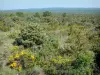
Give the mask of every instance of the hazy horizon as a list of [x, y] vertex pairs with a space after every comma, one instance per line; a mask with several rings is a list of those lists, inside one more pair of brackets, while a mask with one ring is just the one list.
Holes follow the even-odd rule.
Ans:
[[45, 0], [40, 0], [42, 1], [38, 0], [0, 0], [0, 10], [9, 10], [24, 9], [31, 9], [35, 8], [33, 9], [38, 8], [100, 8], [100, 0], [80, 0], [82, 1], [78, 0], [58, 0], [60, 1], [54, 0], [56, 1], [52, 0], [47, 0], [49, 1]]
[[[13, 9], [2, 9], [3, 10], [18, 10], [31, 9], [51, 9], [49, 8], [53, 9], [57, 8], [60, 9], [58, 8], [65, 9], [63, 8], [68, 9], [66, 8], [70, 9], [68, 8], [75, 9], [73, 8], [78, 9], [76, 8], [80, 9], [82, 8], [83, 9], [89, 9], [87, 8], [92, 9], [100, 9], [100, 7], [96, 8], [97, 7], [44, 7], [46, 8], [42, 7], [44, 8], [40, 7], [42, 8], [25, 8]], [[0, 10], [1, 10], [1, 9], [0, 9]]]

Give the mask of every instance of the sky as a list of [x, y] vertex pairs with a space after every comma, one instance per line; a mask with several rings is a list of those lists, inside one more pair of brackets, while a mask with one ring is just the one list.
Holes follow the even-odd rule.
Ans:
[[73, 8], [100, 8], [100, 0], [0, 0], [0, 10], [8, 10], [17, 9], [21, 9], [36, 8], [45, 8], [54, 7], [58, 7]]

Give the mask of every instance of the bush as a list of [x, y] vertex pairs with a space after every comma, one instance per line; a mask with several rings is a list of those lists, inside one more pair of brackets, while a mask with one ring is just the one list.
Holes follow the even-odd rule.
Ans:
[[22, 12], [16, 12], [16, 15], [19, 17], [23, 17], [24, 15], [24, 13]]
[[14, 27], [14, 24], [11, 18], [5, 18], [4, 20], [4, 24], [5, 26]]
[[10, 50], [12, 51], [10, 56], [8, 58], [7, 66], [8, 66], [12, 69], [14, 69], [18, 71], [18, 72], [22, 72], [22, 70], [26, 70], [27, 71], [32, 68], [33, 68], [35, 59], [35, 57], [32, 53], [27, 50], [23, 50], [17, 46], [15, 46]]
[[[51, 59], [51, 58], [49, 62], [46, 62], [50, 64], [47, 64], [47, 65], [45, 64], [45, 66], [44, 66], [44, 70], [47, 75], [67, 75], [67, 71], [70, 64], [71, 64], [72, 59], [68, 57], [62, 57], [62, 56], [58, 56]], [[45, 62], [44, 63], [45, 63]]]
[[38, 46], [42, 45], [44, 42], [44, 35], [41, 28], [38, 27], [38, 25], [30, 25], [26, 26], [23, 30], [22, 28], [19, 38], [20, 39], [17, 39], [15, 40], [15, 44], [20, 45], [22, 45], [27, 48], [29, 47]]
[[43, 12], [43, 17], [51, 16], [52, 14], [52, 13], [48, 11], [44, 11], [46, 12]]
[[34, 15], [34, 17], [36, 17], [40, 18], [40, 15], [37, 11]]
[[75, 61], [73, 61], [72, 66], [71, 70], [70, 68], [71, 72], [70, 70], [68, 75], [76, 74], [77, 75], [92, 75], [93, 74], [94, 60], [94, 53], [91, 51], [87, 51], [84, 53], [79, 53]]
[[15, 31], [11, 31], [8, 35], [9, 37], [15, 39], [13, 38], [17, 38], [20, 32], [21, 31], [13, 30]]
[[93, 34], [90, 28], [90, 30], [88, 29], [87, 28], [87, 27], [79, 25], [71, 25], [73, 26], [68, 26], [68, 28], [66, 34], [67, 35], [66, 39], [62, 45], [62, 48], [61, 46], [59, 50], [62, 55], [65, 55], [63, 54], [68, 55], [75, 55], [76, 57], [77, 53], [84, 51], [82, 52], [89, 50], [91, 50], [91, 48], [93, 45], [94, 44], [90, 43], [89, 37], [91, 37], [90, 34]]
[[0, 29], [1, 31], [5, 31], [5, 32], [10, 30], [10, 28], [14, 26], [14, 25], [13, 21], [9, 18], [3, 18], [0, 22]]
[[15, 16], [11, 18], [13, 22], [19, 22], [20, 21], [19, 17]]
[[64, 13], [63, 12], [62, 17], [66, 17], [66, 13]]
[[92, 75], [93, 74], [94, 60], [94, 53], [90, 51], [89, 51], [85, 53], [80, 53], [76, 58], [75, 60], [75, 58], [73, 59], [74, 58], [63, 56], [65, 57], [58, 55], [60, 56], [55, 56], [51, 58], [48, 58], [50, 59], [43, 61], [45, 60], [42, 60], [38, 63], [42, 63], [41, 64], [46, 74], [47, 75], [75, 75], [73, 74], [78, 75]]
[[0, 26], [0, 30], [5, 32], [10, 30], [10, 27], [9, 26], [5, 26], [1, 24]]

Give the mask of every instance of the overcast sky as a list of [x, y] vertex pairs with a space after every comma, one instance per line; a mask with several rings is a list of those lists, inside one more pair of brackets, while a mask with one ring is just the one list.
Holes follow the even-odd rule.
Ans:
[[35, 8], [41, 8], [56, 7], [67, 7], [82, 8], [100, 8], [100, 0], [0, 0], [0, 10], [4, 10], [15, 9], [20, 9]]

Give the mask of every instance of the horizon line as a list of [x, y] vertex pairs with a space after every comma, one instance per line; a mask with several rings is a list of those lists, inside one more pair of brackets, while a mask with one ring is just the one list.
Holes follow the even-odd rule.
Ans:
[[85, 9], [90, 8], [100, 9], [100, 7], [38, 7], [36, 8], [25, 8], [13, 9], [0, 9], [0, 11], [5, 10], [18, 10], [31, 9], [42, 9], [55, 8], [87, 8]]

